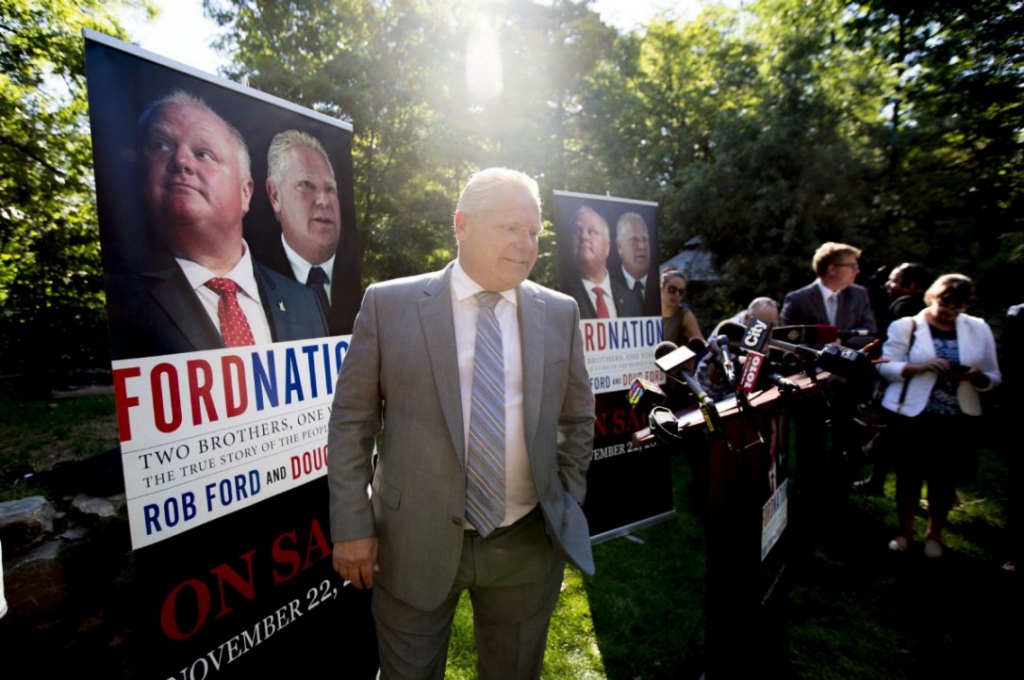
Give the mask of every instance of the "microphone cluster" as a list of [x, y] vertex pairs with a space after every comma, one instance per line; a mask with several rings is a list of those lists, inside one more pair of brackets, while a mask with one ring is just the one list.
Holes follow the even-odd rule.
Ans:
[[[721, 432], [722, 420], [712, 393], [723, 399], [723, 394], [734, 394], [741, 409], [747, 410], [749, 394], [774, 387], [784, 396], [799, 389], [798, 385], [786, 376], [802, 372], [813, 380], [821, 369], [842, 380], [863, 379], [874, 375], [873, 363], [867, 353], [872, 344], [860, 351], [834, 344], [838, 340], [871, 335], [865, 330], [843, 330], [826, 325], [776, 327], [768, 322], [753, 317], [746, 326], [732, 321], [721, 322], [707, 342], [694, 338], [684, 348], [667, 341], [656, 346], [654, 352], [655, 364], [672, 381], [686, 386], [694, 396], [709, 432]], [[631, 388], [629, 400], [632, 407], [650, 411], [652, 430], [665, 431], [674, 434], [674, 415], [667, 409], [659, 407], [666, 401], [666, 393], [653, 384], [637, 379]], [[721, 377], [721, 384], [711, 385], [710, 372], [703, 363], [711, 363]]]

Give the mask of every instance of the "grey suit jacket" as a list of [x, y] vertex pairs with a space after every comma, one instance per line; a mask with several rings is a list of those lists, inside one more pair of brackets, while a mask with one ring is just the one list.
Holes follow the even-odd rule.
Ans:
[[[370, 286], [365, 295], [335, 392], [328, 439], [332, 540], [338, 541], [377, 536], [380, 571], [373, 577], [391, 593], [419, 609], [435, 609], [449, 593], [458, 567], [464, 535], [465, 508], [464, 427], [448, 266], [444, 271]], [[548, 536], [556, 552], [588, 574], [594, 571], [587, 523], [581, 508], [592, 447], [594, 403], [584, 359], [577, 306], [567, 297], [525, 280], [517, 290], [523, 361], [524, 423], [528, 453]], [[371, 461], [377, 434], [381, 435], [375, 468]], [[367, 497], [367, 486], [372, 484], [372, 499]]]
[[[106, 277], [107, 305], [110, 324], [112, 358], [116, 360], [221, 348], [225, 347], [219, 330], [205, 311], [184, 274], [172, 258], [165, 258], [139, 274], [111, 275]], [[327, 323], [312, 291], [291, 279], [280, 275], [254, 261], [254, 273], [274, 341], [300, 340], [328, 336]]]
[[[641, 305], [635, 294], [624, 284], [612, 278], [611, 282], [612, 292], [617, 316], [625, 318], [632, 317], [639, 317], [644, 315]], [[566, 292], [576, 300], [579, 307], [581, 318], [586, 319], [598, 319], [595, 308], [581, 280], [577, 278], [570, 283]]]
[[[810, 284], [789, 293], [785, 297], [780, 314], [780, 325], [829, 325], [828, 315], [821, 292], [815, 281]], [[856, 284], [852, 284], [839, 292], [835, 326], [842, 330], [867, 329], [873, 334], [877, 334], [877, 325], [871, 308], [868, 290]], [[872, 338], [850, 338], [845, 344], [854, 348], [862, 347], [870, 342]]]

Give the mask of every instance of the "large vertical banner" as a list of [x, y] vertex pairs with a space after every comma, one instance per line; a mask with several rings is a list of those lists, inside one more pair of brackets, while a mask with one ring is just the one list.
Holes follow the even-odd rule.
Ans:
[[646, 415], [629, 407], [626, 394], [636, 377], [660, 384], [665, 378], [654, 364], [654, 349], [662, 339], [657, 256], [657, 203], [556, 191], [553, 202], [558, 248], [559, 290], [574, 297], [579, 305], [586, 358], [596, 402], [594, 450], [588, 477], [586, 512], [593, 540], [603, 540], [660, 520], [674, 513], [669, 455], [653, 442], [637, 449], [631, 442], [632, 433], [647, 426]]
[[360, 298], [351, 159], [352, 129], [348, 124], [172, 62], [97, 33], [86, 31], [86, 62], [95, 171], [117, 411], [139, 602], [137, 661], [140, 677], [201, 679], [286, 673], [307, 667], [310, 658], [330, 648], [334, 678], [371, 678], [376, 673], [376, 648], [367, 594], [349, 587], [332, 571], [326, 476], [326, 440], [331, 401]]

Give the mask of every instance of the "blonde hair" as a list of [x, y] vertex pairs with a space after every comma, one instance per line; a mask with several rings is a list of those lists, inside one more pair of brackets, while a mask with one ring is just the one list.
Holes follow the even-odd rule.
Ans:
[[286, 152], [292, 148], [304, 146], [312, 149], [320, 153], [327, 164], [333, 177], [334, 171], [328, 155], [321, 143], [314, 136], [299, 130], [291, 129], [278, 133], [272, 140], [267, 153], [268, 175], [275, 185], [279, 185], [284, 174], [290, 168], [292, 160]]
[[852, 255], [858, 259], [861, 254], [861, 250], [849, 244], [834, 242], [825, 242], [815, 252], [812, 259], [812, 265], [815, 272], [819, 277], [823, 276], [828, 271], [828, 267], [836, 263], [839, 258], [844, 255]]
[[509, 186], [524, 188], [536, 201], [539, 211], [541, 207], [541, 201], [538, 184], [535, 180], [524, 173], [503, 167], [492, 167], [473, 173], [462, 191], [456, 207], [456, 212], [464, 212], [467, 216], [472, 217], [488, 209], [500, 188]]

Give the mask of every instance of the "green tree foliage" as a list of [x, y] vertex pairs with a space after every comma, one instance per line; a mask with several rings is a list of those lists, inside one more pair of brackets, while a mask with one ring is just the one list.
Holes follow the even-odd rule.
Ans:
[[[355, 199], [365, 283], [438, 267], [456, 252], [450, 217], [459, 190], [471, 169], [497, 164], [519, 168], [539, 178], [544, 198], [559, 189], [658, 201], [662, 260], [695, 235], [701, 236], [725, 277], [699, 299], [700, 318], [711, 320], [760, 294], [779, 296], [810, 278], [809, 255], [821, 240], [844, 240], [863, 247], [866, 268], [920, 260], [935, 273], [958, 270], [976, 277], [991, 316], [1018, 294], [1000, 282], [1016, 279], [1024, 253], [1021, 162], [1024, 133], [1024, 15], [1017, 0], [939, 0], [928, 4], [900, 0], [752, 0], [740, 11], [709, 4], [697, 18], [685, 22], [661, 15], [642, 30], [622, 35], [605, 25], [586, 0], [205, 0], [206, 10], [224, 29], [218, 46], [233, 60], [225, 76], [354, 124]], [[98, 356], [104, 351], [95, 216], [84, 114], [80, 28], [85, 25], [122, 38], [109, 2], [0, 0], [0, 321], [7, 367]], [[553, 234], [546, 232], [534, 279], [554, 282]]]
[[739, 13], [712, 7], [687, 24], [659, 17], [641, 33], [619, 37], [615, 53], [591, 81], [584, 102], [588, 140], [596, 146], [612, 193], [658, 200], [664, 257], [694, 235], [701, 235], [725, 277], [705, 301], [711, 306], [740, 304], [756, 294], [780, 295], [810, 279], [809, 254], [823, 240], [844, 240], [864, 247], [866, 268], [918, 259], [936, 272], [961, 270], [978, 278], [993, 310], [1009, 304], [1012, 294], [997, 283], [1021, 257], [1020, 168], [1024, 95], [1019, 2], [920, 3], [758, 0]]
[[[106, 356], [107, 344], [90, 148], [86, 114], [83, 27], [126, 38], [112, 15], [116, 4], [99, 0], [78, 1], [0, 0], [0, 330], [4, 370], [23, 370], [33, 376], [70, 365], [96, 366]], [[50, 387], [44, 379], [39, 387]]]
[[436, 75], [456, 59], [448, 15], [426, 0], [363, 1], [357, 0], [291, 0], [233, 0], [219, 3], [205, 3], [210, 15], [226, 29], [221, 45], [235, 60], [227, 75], [235, 79], [246, 78], [251, 86], [354, 124], [355, 185], [364, 279], [371, 281], [419, 272], [447, 261], [452, 256], [454, 243], [451, 228], [452, 195], [469, 169], [464, 154], [453, 154], [453, 162], [437, 163], [437, 133], [450, 140], [453, 134], [440, 128], [448, 93], [438, 87]]
[[[228, 77], [244, 77], [254, 87], [353, 123], [356, 197], [366, 282], [417, 272], [442, 264], [454, 255], [451, 215], [459, 190], [472, 169], [498, 164], [517, 167], [539, 178], [545, 192], [568, 185], [568, 164], [578, 159], [574, 122], [583, 75], [600, 57], [615, 36], [584, 3], [565, 0], [543, 4], [522, 0], [428, 2], [424, 0], [294, 0], [284, 3], [261, 0], [206, 2], [207, 11], [226, 31], [220, 45], [234, 60]], [[467, 85], [467, 66], [474, 66], [484, 79], [482, 91]], [[553, 280], [551, 257], [543, 256], [537, 272], [541, 280]]]
[[1024, 211], [1021, 192], [1024, 121], [1024, 14], [1019, 3], [998, 1], [968, 2], [952, 0], [921, 5], [890, 0], [861, 3], [856, 19], [849, 23], [853, 34], [888, 62], [899, 78], [890, 94], [886, 228], [890, 250], [917, 252], [938, 271], [962, 271], [979, 279], [983, 297], [997, 311], [1016, 300], [1020, 293], [1002, 283], [1021, 271]]

